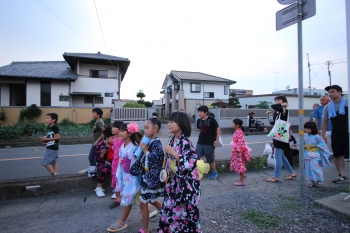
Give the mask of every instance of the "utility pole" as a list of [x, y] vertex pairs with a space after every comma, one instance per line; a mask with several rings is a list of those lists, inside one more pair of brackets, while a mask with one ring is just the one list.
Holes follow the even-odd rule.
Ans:
[[310, 71], [311, 73], [309, 58], [309, 54], [307, 54], [308, 62], [309, 76], [309, 93], [311, 96], [311, 82]]
[[329, 82], [330, 87], [331, 85], [331, 71], [329, 70], [329, 66], [332, 64], [331, 61], [327, 61], [328, 70]]

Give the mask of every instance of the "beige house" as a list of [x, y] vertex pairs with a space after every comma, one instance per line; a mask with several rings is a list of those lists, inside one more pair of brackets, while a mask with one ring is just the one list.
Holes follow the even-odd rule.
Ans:
[[163, 101], [163, 114], [167, 115], [176, 110], [183, 110], [190, 114], [194, 114], [196, 108], [203, 104], [208, 105], [220, 100], [224, 102], [228, 102], [229, 96], [230, 85], [235, 84], [236, 81], [198, 72], [178, 71], [172, 70], [169, 75], [168, 73], [164, 80], [161, 93], [164, 94]]

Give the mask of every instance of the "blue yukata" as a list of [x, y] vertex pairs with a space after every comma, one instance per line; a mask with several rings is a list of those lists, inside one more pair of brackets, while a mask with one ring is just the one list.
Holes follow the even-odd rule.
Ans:
[[304, 159], [305, 165], [306, 177], [309, 181], [313, 181], [317, 182], [318, 181], [323, 182], [324, 178], [323, 174], [322, 167], [331, 168], [329, 160], [330, 153], [328, 149], [327, 145], [321, 137], [322, 136], [309, 134], [304, 134], [304, 146], [317, 146], [317, 148], [304, 148]]
[[134, 156], [134, 152], [138, 147], [131, 142], [126, 145], [124, 144], [120, 147], [119, 156], [119, 160], [116, 177], [118, 182], [115, 191], [120, 193], [121, 197], [122, 197], [120, 205], [123, 206], [127, 206], [133, 204], [135, 201], [135, 197], [140, 189], [140, 181], [139, 177], [133, 176], [130, 173], [130, 168], [135, 161], [136, 161], [136, 157]]

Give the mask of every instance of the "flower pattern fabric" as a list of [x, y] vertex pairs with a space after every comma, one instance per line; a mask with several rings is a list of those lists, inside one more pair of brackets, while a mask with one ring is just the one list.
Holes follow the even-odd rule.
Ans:
[[232, 151], [230, 165], [230, 170], [235, 172], [239, 174], [239, 173], [246, 172], [245, 161], [251, 162], [250, 161], [250, 155], [249, 153], [251, 150], [247, 145], [244, 138], [244, 134], [241, 129], [237, 129], [239, 130], [236, 130], [234, 134], [233, 133], [232, 141], [230, 144], [232, 148]]
[[138, 192], [140, 188], [140, 181], [139, 177], [132, 176], [129, 172], [130, 166], [134, 163], [136, 159], [134, 155], [134, 151], [138, 148], [131, 142], [126, 145], [124, 143], [120, 148], [119, 155], [119, 159], [117, 171], [116, 175], [118, 182], [115, 191], [120, 193], [122, 199], [120, 205], [123, 206], [127, 206], [133, 204], [135, 201], [135, 197]]
[[170, 161], [176, 159], [169, 154], [166, 163], [166, 167], [169, 173], [169, 178], [165, 188], [164, 196], [164, 200], [160, 215], [161, 215], [158, 228], [158, 233], [169, 233], [192, 232], [200, 232], [200, 226], [199, 211], [198, 207], [200, 199], [200, 184], [198, 170], [196, 163], [197, 159], [196, 153], [191, 141], [186, 136], [182, 135], [174, 142], [174, 136], [171, 137], [168, 144], [173, 146], [173, 147], [179, 156], [179, 160], [176, 164], [175, 171], [174, 173], [170, 167]]
[[104, 183], [107, 177], [111, 175], [111, 164], [105, 162], [108, 162], [107, 157], [107, 151], [104, 155], [104, 157], [101, 157], [102, 146], [107, 146], [105, 143], [105, 141], [100, 141], [96, 146], [96, 154], [95, 158], [96, 160], [97, 178], [97, 183]]
[[112, 162], [111, 171], [112, 177], [111, 186], [114, 190], [116, 188], [117, 180], [116, 175], [119, 159], [119, 154], [120, 148], [123, 143], [123, 139], [122, 141], [119, 137], [117, 137], [113, 139], [113, 143], [114, 157]]
[[147, 203], [149, 201], [154, 202], [159, 197], [163, 197], [164, 193], [164, 184], [160, 180], [160, 170], [161, 172], [164, 157], [164, 153], [161, 142], [159, 138], [155, 138], [150, 141], [148, 149], [149, 154], [144, 156], [141, 161], [144, 167], [146, 159], [146, 156], [148, 156], [148, 171], [143, 170], [141, 180], [141, 192], [140, 199], [143, 203]]
[[304, 149], [304, 161], [305, 165], [306, 179], [310, 180], [311, 181], [319, 181], [323, 182], [324, 178], [322, 168], [323, 167], [331, 168], [331, 166], [329, 160], [330, 153], [326, 143], [324, 141], [319, 135], [305, 134], [304, 135], [304, 145], [307, 146], [315, 146], [316, 144], [317, 148]]

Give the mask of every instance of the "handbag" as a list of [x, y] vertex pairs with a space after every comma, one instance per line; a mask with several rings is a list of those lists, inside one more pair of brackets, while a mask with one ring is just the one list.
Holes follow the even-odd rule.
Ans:
[[[131, 165], [130, 170], [130, 174], [134, 176], [138, 176], [141, 175], [144, 169], [144, 167], [142, 161], [145, 156], [145, 153], [143, 153], [142, 156], [137, 157], [136, 161]], [[155, 142], [153, 140], [153, 142], [149, 144], [148, 148], [150, 148], [153, 143]]]
[[166, 170], [165, 165], [167, 157], [166, 154], [164, 156], [162, 169], [160, 173], [160, 181], [163, 182], [167, 183], [168, 178], [169, 174], [168, 176], [168, 171]]
[[283, 120], [280, 119], [281, 113], [276, 117], [275, 123], [272, 129], [268, 135], [267, 136], [272, 138], [275, 140], [287, 143], [289, 143], [289, 133], [290, 123], [288, 122], [289, 118], [289, 113], [287, 113], [287, 121]]

